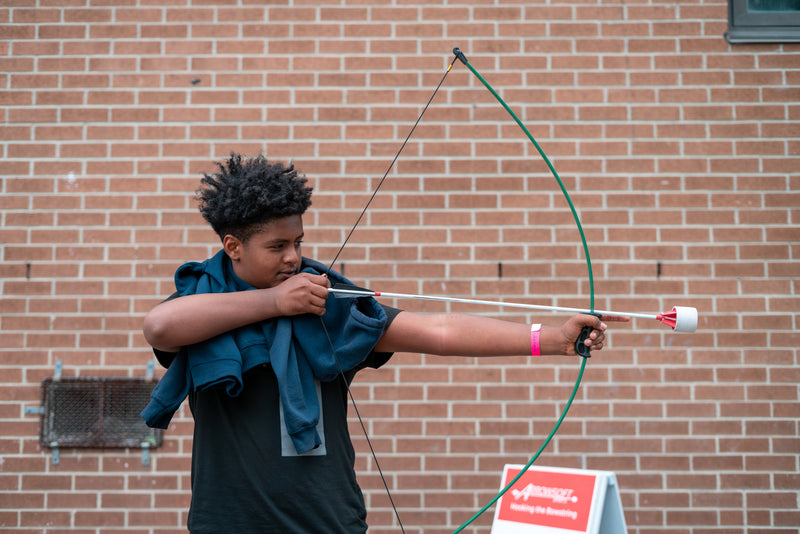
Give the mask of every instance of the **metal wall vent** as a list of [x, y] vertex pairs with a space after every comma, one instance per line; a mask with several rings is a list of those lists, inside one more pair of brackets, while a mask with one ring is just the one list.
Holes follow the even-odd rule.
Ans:
[[58, 449], [63, 447], [82, 448], [143, 448], [143, 464], [149, 465], [149, 449], [159, 447], [162, 442], [162, 430], [147, 427], [140, 413], [149, 402], [151, 393], [157, 382], [152, 377], [152, 366], [148, 368], [148, 376], [144, 378], [102, 377], [61, 377], [61, 364], [57, 362], [55, 376], [46, 378], [41, 382], [42, 402], [40, 407], [32, 409], [28, 413], [38, 413], [41, 417], [39, 441], [41, 445], [53, 449], [53, 463], [58, 463]]
[[54, 443], [61, 447], [130, 448], [141, 448], [143, 443], [148, 443], [150, 447], [160, 446], [162, 439], [161, 430], [147, 427], [140, 413], [150, 400], [150, 393], [157, 382], [140, 378], [73, 377], [57, 380], [50, 377], [42, 381], [42, 417], [40, 431], [40, 443], [48, 448]]

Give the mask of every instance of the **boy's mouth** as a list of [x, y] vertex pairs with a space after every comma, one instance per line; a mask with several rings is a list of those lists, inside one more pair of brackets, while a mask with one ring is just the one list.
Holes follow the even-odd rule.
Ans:
[[297, 270], [291, 270], [289, 271], [282, 271], [278, 273], [278, 277], [284, 280], [290, 278], [296, 274], [297, 274]]

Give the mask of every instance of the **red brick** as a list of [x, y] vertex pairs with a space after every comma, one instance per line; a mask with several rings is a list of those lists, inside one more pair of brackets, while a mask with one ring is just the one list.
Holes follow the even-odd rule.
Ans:
[[[525, 119], [574, 192], [596, 266], [598, 302], [608, 308], [655, 310], [681, 302], [701, 309], [699, 332], [679, 335], [644, 319], [612, 327], [610, 348], [591, 360], [579, 399], [561, 429], [562, 454], [544, 454], [549, 464], [617, 470], [629, 523], [644, 533], [729, 530], [790, 529], [798, 522], [790, 496], [799, 447], [791, 422], [797, 419], [796, 348], [791, 312], [797, 309], [796, 224], [798, 131], [796, 50], [771, 45], [761, 50], [723, 43], [727, 15], [721, 5], [626, 5], [623, 23], [618, 5], [368, 7], [231, 5], [90, 7], [52, 4], [0, 9], [0, 22], [24, 39], [0, 42], [4, 165], [2, 171], [3, 313], [4, 381], [24, 383], [5, 392], [36, 406], [39, 380], [51, 374], [55, 358], [67, 363], [67, 374], [114, 374], [152, 358], [139, 329], [142, 316], [172, 289], [173, 270], [185, 260], [207, 257], [218, 244], [190, 199], [202, 172], [213, 172], [212, 160], [236, 149], [296, 160], [318, 191], [306, 224], [313, 256], [331, 257], [451, 59], [445, 35], [475, 35], [466, 53]], [[491, 95], [457, 62], [370, 211], [341, 267], [368, 285], [469, 295], [520, 294], [520, 300], [581, 303], [588, 290], [571, 220], [545, 167]], [[471, 457], [476, 465], [455, 471], [456, 483], [491, 497], [505, 453], [525, 455], [539, 443], [525, 433], [548, 433], [574, 378], [573, 362], [549, 358], [535, 366], [511, 357], [485, 361], [398, 354], [386, 369], [363, 374], [355, 388], [357, 396], [384, 400], [364, 407], [391, 471], [404, 471], [403, 482], [446, 485], [438, 475], [423, 477], [420, 469], [446, 470]], [[65, 450], [57, 468], [37, 443], [38, 417], [20, 418], [21, 402], [0, 403], [0, 414], [13, 437], [4, 465], [58, 510], [25, 509], [12, 515], [33, 527], [67, 531], [74, 517], [85, 524], [124, 520], [133, 530], [178, 531], [186, 516], [191, 419], [184, 407], [154, 460], [165, 491], [153, 497], [151, 485], [129, 488], [126, 462], [140, 475], [155, 475], [130, 453]], [[372, 529], [381, 530], [393, 520], [354, 423], [358, 470], [365, 477]], [[430, 488], [400, 498], [413, 509], [432, 504], [431, 516], [412, 514], [412, 529], [447, 522], [428, 520], [461, 500], [460, 491], [436, 498]], [[110, 507], [127, 491], [136, 512], [122, 516], [97, 509], [96, 491]], [[527, 321], [527, 314], [452, 306], [460, 310]], [[448, 417], [457, 439], [436, 438], [439, 420]], [[443, 310], [445, 305], [401, 302], [408, 309]], [[75, 478], [75, 489], [46, 488]]]

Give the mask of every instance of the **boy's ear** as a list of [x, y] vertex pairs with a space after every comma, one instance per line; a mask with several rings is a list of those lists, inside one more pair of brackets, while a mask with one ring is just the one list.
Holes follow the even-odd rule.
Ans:
[[225, 252], [233, 262], [240, 258], [242, 249], [242, 243], [239, 239], [232, 235], [228, 234], [223, 238], [223, 248]]

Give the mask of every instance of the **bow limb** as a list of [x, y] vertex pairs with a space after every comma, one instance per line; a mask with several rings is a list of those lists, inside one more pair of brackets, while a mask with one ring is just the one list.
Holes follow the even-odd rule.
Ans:
[[[587, 241], [576, 209], [566, 188], [547, 155], [525, 125], [509, 106], [495, 90], [469, 62], [463, 53], [459, 48], [454, 48], [453, 52], [456, 58], [462, 62], [490, 92], [522, 130], [534, 146], [547, 165], [551, 173], [557, 182], [570, 208], [581, 238], [588, 270], [590, 297], [590, 309], [593, 313], [595, 303], [593, 274]], [[515, 477], [481, 509], [452, 533], [456, 534], [462, 531], [499, 500], [523, 475], [530, 468], [553, 439], [571, 406], [579, 388], [583, 375], [588, 357], [588, 351], [584, 354], [578, 350], [580, 345], [591, 330], [585, 328], [576, 344], [576, 349], [583, 357], [579, 373], [570, 397], [565, 406], [560, 417], [542, 445], [516, 477]]]

